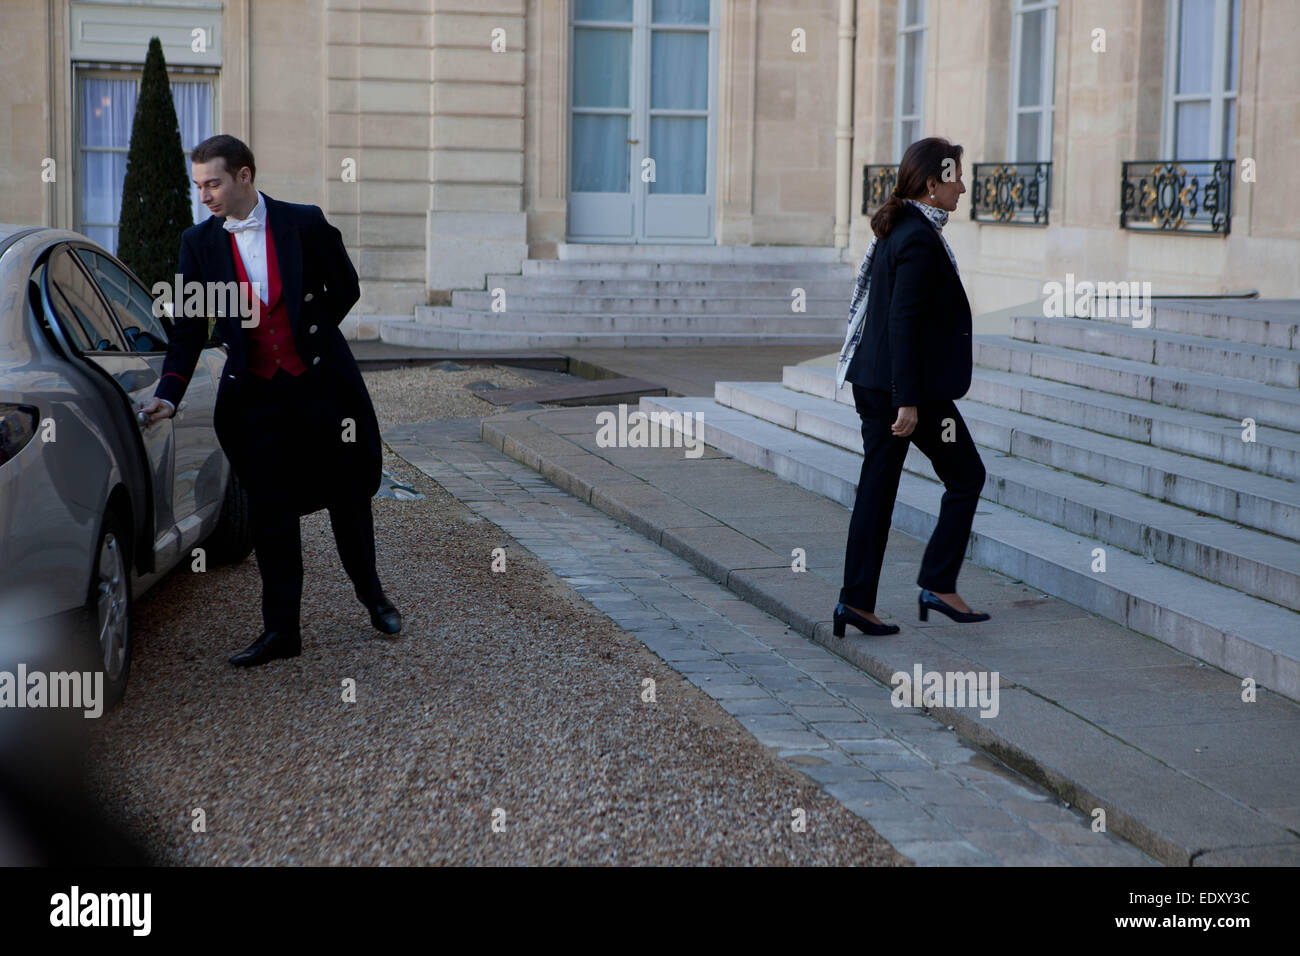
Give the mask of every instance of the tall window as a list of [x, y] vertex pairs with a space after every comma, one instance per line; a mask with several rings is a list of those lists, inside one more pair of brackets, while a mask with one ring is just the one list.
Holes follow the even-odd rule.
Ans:
[[649, 112], [650, 140], [656, 155], [669, 157], [673, 160], [656, 168], [656, 178], [649, 185], [649, 193], [705, 194], [707, 184], [707, 159], [709, 72], [710, 67], [709, 0], [653, 0], [651, 23], [650, 94]]
[[1240, 0], [1169, 0], [1164, 137], [1164, 154], [1178, 160], [1233, 159], [1236, 117]]
[[894, 162], [900, 162], [906, 147], [921, 137], [923, 124], [925, 51], [924, 46], [926, 7], [926, 0], [903, 0], [900, 4], [900, 19], [897, 44], [895, 88], [895, 135]]
[[[128, 151], [141, 77], [138, 70], [78, 69], [76, 82], [77, 166], [76, 229], [115, 253]], [[169, 70], [170, 87], [178, 118], [182, 147], [186, 154], [185, 177], [189, 181], [188, 155], [195, 145], [213, 134], [215, 73], [181, 73]], [[197, 189], [191, 186], [192, 212], [196, 223], [210, 214], [199, 201]]]
[[633, 94], [634, 15], [633, 0], [576, 0], [574, 12], [575, 24], [572, 45], [572, 91], [571, 190], [580, 192], [625, 193], [630, 189], [630, 155], [626, 145], [632, 142], [634, 113]]
[[1014, 11], [1012, 45], [1011, 101], [1008, 129], [1008, 155], [1011, 162], [1047, 162], [1051, 160], [1054, 89], [1054, 53], [1056, 30], [1056, 0], [1016, 0]]

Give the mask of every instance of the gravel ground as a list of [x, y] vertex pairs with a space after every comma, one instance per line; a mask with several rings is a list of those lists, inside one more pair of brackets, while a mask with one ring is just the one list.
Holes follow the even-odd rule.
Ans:
[[463, 386], [485, 380], [502, 388], [519, 388], [537, 385], [535, 381], [510, 368], [478, 366], [459, 371], [445, 371], [419, 366], [363, 373], [374, 403], [381, 430], [394, 425], [447, 418], [486, 417], [504, 410], [477, 397]]
[[[479, 518], [426, 477], [385, 449], [385, 468], [427, 496], [419, 501], [373, 500], [381, 581], [405, 617], [403, 632], [393, 639], [373, 631], [339, 564], [325, 511], [302, 519], [305, 570], [302, 657], [242, 672], [225, 663], [258, 634], [260, 585], [254, 558], [198, 574], [180, 568], [138, 601], [133, 675], [123, 704], [97, 722], [88, 775], [97, 796], [163, 864], [765, 864], [906, 865], [869, 826], [767, 751], [724, 711], [567, 587], [491, 523]], [[485, 379], [507, 388], [529, 383], [512, 370], [481, 368], [448, 373], [419, 368], [366, 373], [382, 424], [491, 413], [491, 407], [462, 389], [466, 382]], [[490, 573], [491, 550], [508, 547], [508, 572]], [[794, 807], [807, 810], [807, 831], [795, 834], [790, 824]], [[657, 683], [657, 703], [639, 700], [644, 677]], [[195, 809], [204, 811], [206, 832], [194, 832]], [[346, 680], [355, 681], [355, 702], [344, 701]]]

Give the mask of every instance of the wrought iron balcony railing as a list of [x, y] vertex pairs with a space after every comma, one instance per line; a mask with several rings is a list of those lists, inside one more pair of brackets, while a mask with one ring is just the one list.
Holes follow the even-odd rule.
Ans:
[[970, 203], [972, 220], [982, 222], [1040, 226], [1048, 225], [1050, 197], [1051, 163], [974, 163]]
[[872, 215], [886, 202], [896, 186], [898, 165], [864, 165], [862, 215]]
[[1122, 162], [1120, 227], [1128, 230], [1168, 232], [1172, 234], [1214, 234], [1226, 236], [1230, 229], [1232, 185], [1235, 160], [1203, 160], [1197, 161], [1152, 160]]

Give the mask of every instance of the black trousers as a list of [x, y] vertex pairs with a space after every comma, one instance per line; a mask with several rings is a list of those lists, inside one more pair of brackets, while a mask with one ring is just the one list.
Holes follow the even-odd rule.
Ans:
[[[269, 630], [297, 630], [300, 624], [300, 609], [303, 578], [299, 515], [294, 510], [259, 515], [256, 504], [251, 500], [254, 544], [262, 583], [262, 612], [264, 627]], [[370, 498], [337, 502], [329, 506], [329, 515], [338, 552], [359, 600], [368, 605], [379, 598], [381, 588], [376, 569], [374, 537]]]
[[270, 381], [247, 374], [240, 398], [240, 421], [251, 450], [240, 478], [248, 493], [254, 545], [262, 584], [262, 617], [267, 630], [294, 630], [299, 629], [303, 571], [299, 520], [305, 506], [318, 511], [321, 504], [328, 509], [338, 553], [360, 601], [369, 605], [383, 592], [377, 576], [371, 498], [341, 489], [332, 493], [328, 477], [336, 450], [337, 414], [328, 397], [310, 376], [278, 372]]
[[[917, 405], [918, 422], [910, 437], [897, 437], [890, 430], [898, 414], [889, 392], [853, 386], [853, 394], [862, 425], [864, 458], [849, 529], [840, 602], [867, 612], [874, 612], [881, 568], [900, 478], [909, 443], [913, 442], [929, 459], [945, 487], [938, 522], [928, 542], [917, 579], [918, 586], [940, 593], [954, 592], [986, 472], [969, 431], [952, 400]], [[951, 441], [943, 441], [946, 429]]]

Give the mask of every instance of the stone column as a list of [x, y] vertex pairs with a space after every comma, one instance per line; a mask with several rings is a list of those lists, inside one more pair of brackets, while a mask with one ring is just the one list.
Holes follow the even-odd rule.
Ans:
[[854, 0], [841, 0], [839, 14], [838, 72], [835, 180], [836, 184], [835, 217], [833, 245], [841, 250], [849, 244], [850, 208], [852, 191], [853, 93], [854, 43], [855, 33]]
[[719, 111], [717, 119], [717, 195], [718, 199], [717, 240], [719, 245], [747, 245], [752, 241], [753, 223], [753, 188], [758, 0], [723, 0], [719, 58]]

